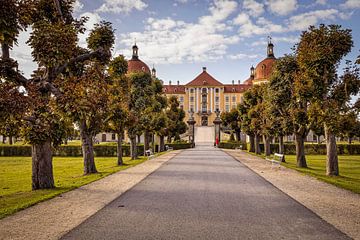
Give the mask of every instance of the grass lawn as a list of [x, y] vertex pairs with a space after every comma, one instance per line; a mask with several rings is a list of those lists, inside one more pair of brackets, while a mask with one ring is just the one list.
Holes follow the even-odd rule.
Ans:
[[296, 167], [296, 155], [286, 155], [286, 163], [282, 163], [282, 165], [308, 175], [315, 177], [320, 180], [354, 192], [360, 194], [360, 155], [339, 155], [339, 168], [340, 176], [332, 177], [326, 176], [326, 155], [306, 155], [306, 157], [308, 168], [300, 168]]
[[0, 219], [15, 212], [60, 194], [102, 178], [116, 172], [144, 162], [148, 158], [142, 157], [137, 160], [131, 160], [127, 157], [124, 158], [124, 165], [120, 167], [116, 165], [117, 162], [116, 157], [99, 157], [95, 159], [97, 169], [100, 173], [84, 176], [83, 175], [83, 161], [82, 157], [54, 157], [53, 162], [54, 174], [56, 189], [31, 191], [31, 157], [0, 157]]

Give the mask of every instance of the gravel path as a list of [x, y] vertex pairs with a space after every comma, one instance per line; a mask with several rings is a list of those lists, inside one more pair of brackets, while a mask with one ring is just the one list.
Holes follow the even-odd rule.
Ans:
[[355, 239], [360, 240], [360, 195], [337, 187], [333, 185], [320, 181], [314, 178], [300, 173], [296, 171], [282, 166], [278, 167], [272, 168], [270, 163], [259, 157], [254, 156], [242, 151], [236, 150], [223, 150], [231, 155], [257, 173], [279, 189], [293, 198], [314, 212], [323, 219], [345, 233], [349, 236]]
[[1, 220], [0, 221], [0, 239], [34, 239], [39, 240], [58, 239], [64, 234], [72, 229], [115, 199], [138, 183], [160, 167], [163, 164], [181, 151], [173, 151], [168, 153], [147, 161], [134, 167], [113, 174], [107, 177], [74, 190], [63, 194], [53, 199], [40, 203]]
[[124, 239], [128, 240], [137, 239], [262, 239], [351, 239], [344, 234], [320, 218], [315, 214], [276, 188], [268, 182], [232, 157], [216, 148], [200, 146], [196, 148], [183, 151], [133, 188], [118, 198], [63, 237], [62, 239], [90, 240], [95, 239]]

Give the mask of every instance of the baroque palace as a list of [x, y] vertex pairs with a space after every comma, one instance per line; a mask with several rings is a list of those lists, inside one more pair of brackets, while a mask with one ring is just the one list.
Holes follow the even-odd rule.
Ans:
[[[267, 54], [266, 58], [259, 62], [254, 69], [253, 65], [250, 69], [250, 76], [242, 83], [233, 81], [232, 84], [224, 84], [215, 78], [207, 71], [206, 67], [203, 67], [202, 72], [191, 81], [184, 85], [180, 85], [178, 80], [176, 84], [174, 84], [170, 81], [163, 89], [165, 94], [169, 97], [174, 95], [178, 98], [180, 105], [186, 113], [185, 121], [188, 120], [190, 111], [194, 112], [194, 117], [196, 122], [196, 126], [212, 126], [216, 116], [215, 111], [219, 110], [220, 112], [229, 111], [237, 106], [237, 104], [241, 103], [243, 93], [253, 85], [262, 83], [267, 81], [271, 73], [273, 64], [276, 60], [274, 53], [274, 46], [270, 40], [267, 46]], [[140, 60], [138, 53], [138, 48], [135, 43], [132, 49], [133, 53], [132, 57], [128, 62], [128, 73], [132, 72], [143, 71], [149, 73], [154, 77], [156, 77], [156, 71], [154, 67], [150, 72], [150, 69], [144, 62]]]

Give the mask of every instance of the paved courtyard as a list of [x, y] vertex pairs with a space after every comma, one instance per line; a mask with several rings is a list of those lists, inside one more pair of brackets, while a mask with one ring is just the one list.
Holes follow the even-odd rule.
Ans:
[[198, 144], [197, 148], [183, 151], [127, 192], [122, 195], [63, 237], [63, 239], [351, 239], [344, 234], [320, 218], [315, 214], [273, 186], [251, 170], [222, 151], [212, 147]]

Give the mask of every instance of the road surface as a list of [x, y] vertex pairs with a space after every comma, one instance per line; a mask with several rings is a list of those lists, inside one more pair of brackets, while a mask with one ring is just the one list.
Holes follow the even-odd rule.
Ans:
[[185, 150], [160, 168], [137, 185], [63, 237], [63, 239], [125, 239], [129, 240], [136, 239], [308, 239], [351, 239], [303, 206], [279, 190], [242, 164], [223, 152], [210, 146], [198, 146], [194, 149]]

